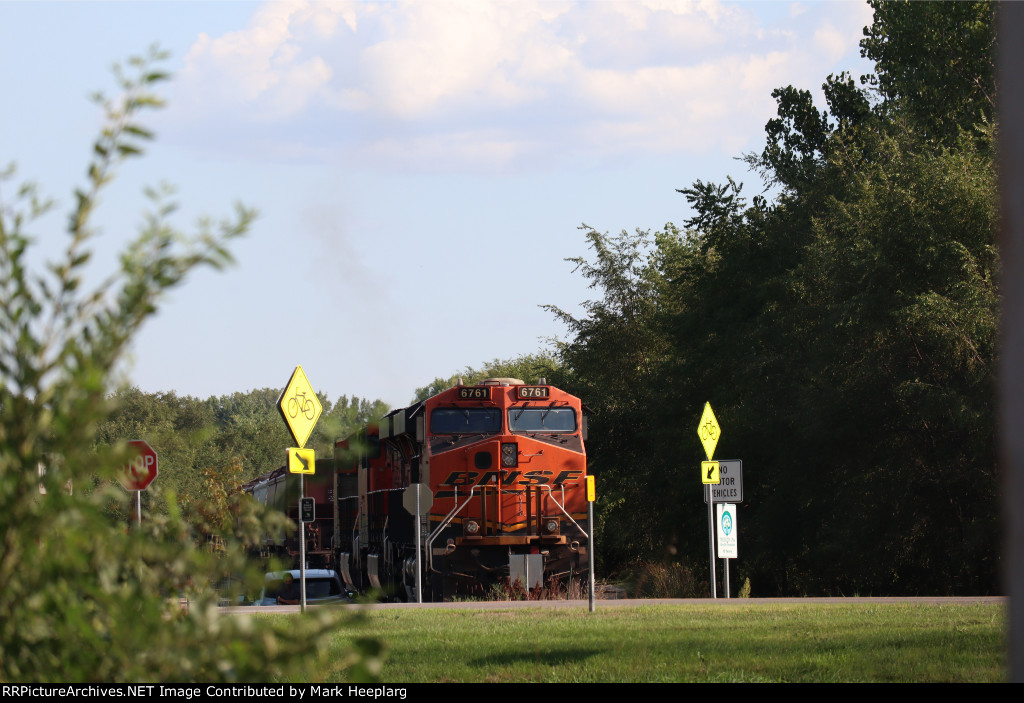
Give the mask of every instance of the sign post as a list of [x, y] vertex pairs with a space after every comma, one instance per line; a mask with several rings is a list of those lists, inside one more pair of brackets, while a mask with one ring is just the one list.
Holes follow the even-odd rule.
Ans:
[[719, 462], [712, 461], [714, 452], [721, 434], [721, 429], [714, 414], [709, 402], [706, 402], [698, 427], [698, 435], [704, 447], [708, 460], [701, 465], [701, 475], [704, 486], [706, 501], [708, 505], [708, 523], [710, 570], [710, 589], [712, 599], [717, 598], [717, 592], [714, 545], [715, 541], [714, 514], [713, 502], [711, 498], [711, 485], [717, 485], [720, 480], [720, 469]]
[[422, 564], [421, 560], [422, 546], [422, 511], [431, 509], [433, 502], [433, 496], [428, 485], [421, 483], [415, 483], [408, 486], [403, 493], [403, 505], [407, 511], [415, 517], [416, 547], [416, 581], [417, 603], [422, 604]]
[[725, 556], [723, 540], [729, 542], [728, 532], [724, 533], [722, 524], [723, 516], [719, 511], [716, 522], [718, 526], [718, 555], [724, 562], [724, 582], [726, 598], [730, 598], [730, 565], [729, 560], [736, 557], [735, 551], [736, 543], [735, 530], [736, 504], [743, 501], [742, 460], [721, 460], [717, 462], [719, 469], [719, 484], [710, 486], [710, 497], [705, 492], [705, 500], [715, 504], [720, 508], [725, 503], [727, 509], [731, 509], [729, 513], [729, 521], [732, 526], [732, 535], [731, 540], [733, 555]]
[[588, 504], [588, 523], [589, 545], [588, 563], [589, 579], [589, 612], [595, 612], [595, 552], [593, 518], [593, 505], [596, 498], [595, 483], [595, 478], [591, 475], [586, 476], [586, 496]]
[[[279, 397], [277, 404], [280, 413], [299, 448], [287, 450], [287, 459], [290, 473], [298, 473], [300, 478], [300, 519], [302, 511], [301, 506], [305, 503], [304, 476], [315, 474], [315, 452], [311, 449], [303, 449], [322, 412], [322, 406], [300, 364], [294, 371], [288, 383]], [[306, 612], [306, 582], [305, 573], [306, 559], [305, 540], [306, 524], [300, 520], [300, 567], [301, 611]]]
[[731, 503], [716, 503], [717, 518], [716, 522], [718, 541], [718, 557], [724, 560], [724, 575], [725, 597], [730, 599], [729, 566], [729, 560], [738, 557], [737, 538], [736, 505]]
[[157, 454], [145, 440], [133, 440], [128, 443], [130, 453], [135, 454], [127, 463], [119, 467], [118, 478], [123, 487], [127, 490], [136, 492], [137, 525], [141, 527], [141, 492], [147, 488], [158, 475], [158, 463]]

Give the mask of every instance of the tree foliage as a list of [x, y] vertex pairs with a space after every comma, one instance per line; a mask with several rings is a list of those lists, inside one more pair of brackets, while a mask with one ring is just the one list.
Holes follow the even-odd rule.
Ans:
[[[28, 230], [49, 205], [31, 185], [20, 188], [13, 199], [0, 201], [0, 405], [4, 418], [0, 431], [0, 647], [0, 681], [41, 681], [264, 681], [272, 677], [309, 677], [317, 661], [317, 647], [337, 619], [327, 614], [290, 621], [286, 627], [247, 618], [218, 618], [211, 584], [226, 573], [239, 574], [244, 565], [229, 554], [219, 558], [199, 548], [171, 490], [165, 497], [167, 514], [151, 516], [140, 529], [126, 530], [124, 523], [110, 520], [107, 505], [127, 503], [125, 491], [111, 486], [114, 468], [128, 459], [124, 441], [96, 445], [94, 439], [119, 400], [143, 405], [137, 394], [110, 395], [111, 373], [142, 324], [156, 311], [162, 295], [200, 265], [220, 268], [229, 262], [228, 243], [245, 232], [255, 213], [239, 205], [234, 216], [219, 223], [205, 222], [189, 237], [170, 224], [174, 206], [157, 192], [139, 233], [121, 258], [119, 272], [96, 288], [88, 289], [85, 275], [99, 199], [125, 159], [139, 154], [151, 135], [139, 121], [140, 113], [162, 104], [153, 87], [167, 77], [154, 66], [161, 56], [156, 51], [116, 71], [121, 95], [100, 101], [106, 118], [88, 165], [85, 186], [75, 192], [64, 255], [38, 272], [30, 264], [33, 239]], [[202, 427], [209, 415], [186, 402], [176, 415], [155, 404], [147, 421], [174, 431]], [[179, 594], [194, 599], [187, 613], [180, 609]], [[183, 445], [193, 440], [186, 430]]]
[[537, 353], [524, 355], [506, 360], [496, 359], [484, 364], [479, 368], [467, 367], [462, 371], [445, 378], [438, 377], [426, 386], [416, 389], [412, 403], [428, 398], [454, 386], [460, 381], [466, 385], [473, 385], [487, 378], [518, 378], [529, 383], [535, 382], [542, 377], [550, 383], [558, 384], [559, 364], [552, 353], [543, 351]]
[[[595, 527], [602, 567], [630, 561], [630, 556], [658, 554], [661, 538], [670, 539], [671, 525], [660, 520], [672, 512], [664, 510], [676, 493], [661, 479], [672, 466], [672, 447], [657, 432], [656, 410], [649, 402], [658, 395], [659, 374], [672, 350], [663, 333], [663, 317], [669, 311], [659, 307], [662, 281], [657, 263], [650, 253], [651, 235], [646, 230], [612, 236], [583, 225], [582, 229], [593, 252], [593, 261], [583, 257], [569, 259], [600, 296], [583, 304], [585, 315], [579, 318], [552, 305], [548, 309], [567, 325], [573, 340], [562, 344], [559, 354], [569, 371], [564, 386], [596, 411], [589, 417], [588, 470], [600, 481], [598, 522]], [[646, 530], [620, 529], [634, 517], [638, 506], [643, 505]]]
[[[184, 519], [206, 534], [221, 534], [210, 529], [237, 514], [239, 508], [230, 497], [242, 483], [284, 465], [286, 449], [294, 444], [277, 407], [280, 389], [266, 388], [201, 399], [169, 392], [146, 393], [134, 387], [116, 390], [109, 398], [114, 408], [98, 429], [94, 440], [97, 449], [132, 439], [145, 439], [160, 456], [160, 486], [175, 491]], [[322, 457], [332, 457], [334, 442], [386, 414], [389, 408], [381, 401], [341, 396], [333, 403], [325, 397], [320, 398], [324, 410], [307, 444]], [[167, 506], [147, 493], [143, 496], [147, 509], [167, 513]], [[119, 507], [111, 505], [116, 514]]]
[[694, 432], [703, 403], [710, 400], [724, 430], [715, 457], [744, 459], [745, 494], [740, 579], [749, 575], [755, 593], [996, 593], [997, 560], [993, 391], [996, 328], [997, 206], [992, 115], [994, 22], [992, 3], [874, 3], [875, 21], [866, 31], [861, 53], [876, 61], [876, 73], [860, 88], [846, 73], [825, 79], [825, 109], [815, 105], [810, 92], [789, 86], [774, 91], [779, 113], [766, 126], [766, 146], [744, 160], [778, 195], [744, 199], [740, 183], [697, 183], [681, 190], [693, 212], [682, 231], [669, 224], [661, 232], [609, 237], [586, 228], [593, 258], [571, 260], [599, 293], [580, 320], [554, 309], [572, 333], [561, 354], [577, 392], [595, 409], [587, 455], [602, 481], [603, 544], [612, 567], [636, 558], [706, 559], [706, 529], [695, 469], [703, 454]]
[[876, 20], [865, 31], [865, 38], [861, 43], [862, 55], [876, 62], [876, 72], [864, 81], [877, 88], [883, 99], [881, 108], [887, 112], [905, 112], [926, 135], [946, 144], [953, 144], [960, 130], [992, 122], [995, 109], [995, 18], [997, 2], [921, 3], [871, 0]]

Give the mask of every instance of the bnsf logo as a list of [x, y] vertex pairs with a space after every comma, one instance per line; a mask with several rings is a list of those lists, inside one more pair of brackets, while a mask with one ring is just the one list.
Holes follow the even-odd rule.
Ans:
[[575, 482], [585, 474], [583, 470], [568, 470], [560, 472], [552, 478], [554, 472], [546, 470], [534, 470], [525, 472], [517, 471], [500, 472], [496, 471], [479, 472], [475, 471], [454, 471], [440, 485], [465, 486], [485, 484], [497, 482], [504, 486], [516, 484], [523, 485], [560, 485], [566, 482]]

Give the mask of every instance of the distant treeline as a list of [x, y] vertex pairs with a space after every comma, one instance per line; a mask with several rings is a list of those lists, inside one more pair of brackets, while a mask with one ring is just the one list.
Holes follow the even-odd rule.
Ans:
[[[186, 512], [218, 486], [228, 489], [285, 464], [285, 450], [295, 444], [277, 408], [280, 389], [265, 388], [204, 399], [177, 395], [174, 391], [147, 393], [133, 387], [113, 394], [116, 409], [95, 435], [97, 446], [124, 440], [144, 439], [158, 452], [159, 476], [155, 488], [174, 490]], [[334, 403], [320, 395], [323, 412], [306, 446], [316, 449], [317, 457], [332, 458], [334, 441], [385, 415], [389, 408], [384, 402], [342, 395]]]

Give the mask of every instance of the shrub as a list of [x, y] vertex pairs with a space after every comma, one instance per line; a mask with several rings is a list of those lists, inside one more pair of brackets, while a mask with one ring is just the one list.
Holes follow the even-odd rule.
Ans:
[[[153, 205], [140, 232], [121, 257], [119, 273], [97, 288], [85, 290], [84, 277], [98, 199], [124, 160], [139, 154], [150, 133], [136, 120], [142, 111], [162, 105], [152, 87], [168, 77], [154, 67], [162, 55], [156, 50], [115, 70], [122, 93], [115, 100], [97, 99], [105, 110], [106, 122], [93, 146], [85, 187], [76, 191], [64, 254], [37, 273], [29, 255], [34, 241], [25, 229], [52, 206], [31, 186], [21, 186], [12, 201], [0, 200], [0, 504], [0, 680], [25, 682], [68, 681], [247, 681], [334, 676], [316, 657], [326, 634], [345, 616], [322, 611], [304, 618], [220, 617], [212, 584], [226, 573], [243, 573], [245, 565], [236, 550], [215, 554], [197, 545], [172, 493], [164, 496], [167, 513], [150, 517], [139, 529], [110, 518], [109, 505], [122, 505], [121, 515], [130, 514], [129, 499], [113, 481], [114, 469], [128, 459], [124, 443], [93, 449], [96, 428], [111, 412], [112, 373], [141, 324], [154, 313], [162, 294], [200, 266], [222, 267], [231, 260], [226, 245], [246, 231], [255, 213], [239, 205], [232, 219], [202, 222], [192, 237], [174, 230], [168, 219], [174, 208], [165, 191], [150, 191]], [[377, 657], [380, 648], [365, 643], [339, 666], [351, 666], [355, 676], [371, 676], [367, 657]], [[186, 613], [179, 604], [182, 594], [192, 602]], [[239, 530], [257, 530], [255, 519]]]
[[709, 594], [707, 578], [697, 578], [694, 570], [690, 565], [679, 562], [664, 563], [660, 562], [646, 562], [636, 566], [634, 571], [632, 596], [639, 598], [694, 598], [705, 597]]

